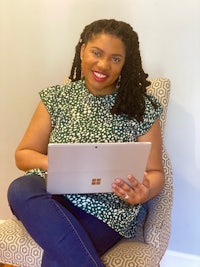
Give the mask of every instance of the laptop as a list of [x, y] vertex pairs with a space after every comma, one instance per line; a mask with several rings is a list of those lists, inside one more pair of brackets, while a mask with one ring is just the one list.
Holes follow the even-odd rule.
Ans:
[[69, 194], [76, 193], [80, 194], [87, 193], [105, 193], [112, 192], [112, 184], [116, 178], [120, 178], [128, 182], [126, 178], [128, 174], [133, 174], [138, 181], [142, 182], [151, 146], [151, 142], [127, 142], [123, 143], [82, 143], [48, 144], [48, 172], [46, 184], [47, 184], [47, 192], [54, 194]]

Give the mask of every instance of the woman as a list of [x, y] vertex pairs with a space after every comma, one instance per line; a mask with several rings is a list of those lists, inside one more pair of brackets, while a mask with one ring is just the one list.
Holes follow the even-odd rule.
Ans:
[[[78, 43], [70, 75], [71, 83], [64, 86], [53, 86], [40, 92], [41, 101], [38, 106], [27, 130], [22, 140], [16, 150], [16, 163], [19, 169], [26, 171], [26, 175], [13, 181], [9, 188], [8, 198], [12, 211], [22, 222], [30, 234], [44, 250], [42, 266], [55, 267], [60, 266], [75, 267], [79, 266], [83, 267], [104, 266], [100, 258], [106, 251], [124, 237], [130, 238], [134, 236], [137, 222], [137, 216], [143, 204], [161, 191], [164, 181], [161, 152], [162, 152], [162, 142], [159, 118], [162, 108], [155, 98], [146, 93], [146, 89], [149, 84], [147, 77], [142, 68], [137, 35], [129, 24], [111, 19], [96, 21], [85, 27]], [[141, 142], [146, 141], [151, 142], [152, 146], [143, 181], [141, 184], [131, 175], [127, 173], [127, 177], [117, 178], [112, 186], [113, 193], [103, 194], [76, 194], [57, 196], [47, 193], [44, 178], [48, 168], [47, 151], [48, 143], [103, 142], [130, 142], [133, 141]], [[127, 185], [128, 180], [132, 186]]]

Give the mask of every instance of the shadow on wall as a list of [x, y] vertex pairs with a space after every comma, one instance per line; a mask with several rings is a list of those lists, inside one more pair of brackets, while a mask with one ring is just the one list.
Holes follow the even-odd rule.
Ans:
[[[170, 250], [200, 255], [200, 250], [199, 246], [200, 240], [200, 232], [199, 228], [200, 222], [200, 214], [198, 206], [200, 202], [200, 190], [199, 167], [196, 163], [197, 161], [195, 157], [195, 127], [194, 120], [191, 114], [189, 114], [185, 108], [178, 104], [171, 101], [169, 108], [168, 117], [165, 134], [166, 138], [165, 142], [172, 162], [174, 185], [174, 204], [172, 222], [172, 232], [169, 247]], [[192, 132], [194, 136], [190, 136]]]

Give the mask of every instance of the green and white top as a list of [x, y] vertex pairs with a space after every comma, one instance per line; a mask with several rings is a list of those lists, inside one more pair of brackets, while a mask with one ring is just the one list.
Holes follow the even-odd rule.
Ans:
[[[63, 86], [58, 85], [50, 87], [40, 92], [40, 96], [51, 117], [52, 129], [50, 139], [50, 143], [72, 143], [115, 142], [128, 142], [135, 141], [137, 137], [146, 133], [162, 111], [162, 107], [152, 95], [151, 97], [158, 106], [156, 110], [149, 100], [145, 97], [146, 107], [143, 121], [138, 123], [135, 119], [128, 120], [125, 115], [113, 115], [109, 112], [115, 101], [116, 93], [104, 96], [93, 96], [86, 87], [84, 81], [80, 80]], [[141, 205], [131, 205], [126, 203], [113, 193], [98, 193], [94, 194], [69, 194], [65, 195], [71, 202], [85, 211], [95, 216], [106, 223], [122, 235], [126, 237], [133, 237], [135, 233], [137, 218]], [[45, 172], [39, 169], [29, 170], [28, 174], [34, 173], [44, 177]]]

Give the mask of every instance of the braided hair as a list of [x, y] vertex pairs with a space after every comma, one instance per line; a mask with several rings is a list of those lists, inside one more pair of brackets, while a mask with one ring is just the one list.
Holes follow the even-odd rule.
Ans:
[[82, 44], [86, 44], [90, 40], [96, 35], [101, 33], [113, 35], [120, 39], [125, 46], [126, 53], [125, 62], [122, 69], [121, 73], [121, 77], [120, 84], [118, 88], [117, 94], [114, 105], [111, 110], [111, 114], [125, 114], [129, 119], [134, 118], [138, 121], [142, 121], [145, 109], [145, 101], [144, 96], [148, 97], [146, 93], [146, 88], [151, 84], [147, 79], [148, 75], [143, 71], [142, 64], [139, 47], [139, 42], [137, 33], [134, 31], [130, 25], [126, 23], [121, 21], [117, 21], [113, 19], [101, 19], [93, 22], [85, 27], [81, 35], [78, 43], [76, 47], [75, 55], [71, 70], [69, 78], [73, 81], [81, 80], [81, 64], [80, 53]]

